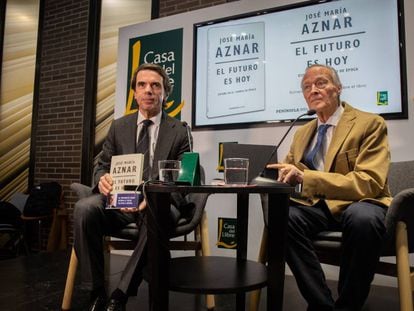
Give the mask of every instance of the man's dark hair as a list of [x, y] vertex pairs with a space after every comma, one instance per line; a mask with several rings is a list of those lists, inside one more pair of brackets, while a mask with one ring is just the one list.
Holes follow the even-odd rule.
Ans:
[[163, 86], [166, 97], [166, 98], [171, 94], [172, 90], [172, 86], [169, 80], [169, 77], [165, 71], [162, 67], [156, 64], [147, 63], [143, 63], [138, 67], [135, 70], [132, 77], [130, 85], [130, 86], [135, 92], [136, 82], [137, 73], [143, 70], [150, 70], [155, 72], [159, 74], [163, 79]]

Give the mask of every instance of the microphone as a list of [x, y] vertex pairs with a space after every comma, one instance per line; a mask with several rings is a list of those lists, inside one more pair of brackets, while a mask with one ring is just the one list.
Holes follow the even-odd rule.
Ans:
[[190, 152], [193, 152], [192, 140], [191, 137], [190, 128], [187, 122], [186, 121], [182, 121], [183, 126], [186, 128], [188, 141], [189, 142], [189, 146]]
[[182, 121], [183, 126], [186, 127], [187, 136], [190, 152], [184, 152], [181, 159], [181, 167], [178, 178], [174, 183], [178, 185], [182, 184], [183, 185], [200, 185], [201, 181], [200, 172], [199, 153], [193, 151], [193, 143], [191, 134], [191, 130], [186, 121]]
[[295, 124], [298, 120], [305, 116], [311, 116], [315, 114], [317, 110], [311, 109], [305, 113], [298, 116], [291, 124], [288, 129], [273, 150], [271, 154], [265, 164], [263, 169], [258, 176], [254, 178], [251, 182], [251, 184], [255, 184], [265, 186], [270, 186], [275, 185], [279, 183], [277, 180], [270, 178], [265, 177], [266, 166], [268, 165], [272, 158], [279, 148], [282, 143], [285, 139]]

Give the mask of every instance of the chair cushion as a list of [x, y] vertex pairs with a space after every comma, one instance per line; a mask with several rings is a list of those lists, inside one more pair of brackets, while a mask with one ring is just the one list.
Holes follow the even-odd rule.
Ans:
[[112, 236], [112, 237], [124, 239], [133, 240], [137, 240], [138, 238], [138, 228], [136, 223], [131, 223], [127, 225], [127, 226], [120, 230], [110, 235]]
[[340, 249], [341, 246], [342, 232], [338, 231], [321, 231], [316, 237], [313, 241], [314, 246], [317, 250], [320, 249], [336, 249], [334, 250]]
[[342, 232], [338, 231], [323, 231], [318, 234], [316, 239], [321, 239], [331, 241], [335, 241], [340, 242], [342, 238]]
[[332, 241], [319, 239], [315, 239], [314, 241], [313, 239], [313, 244], [317, 252], [318, 251], [322, 250], [325, 251], [339, 251], [341, 247], [341, 242], [339, 241]]
[[187, 204], [180, 207], [181, 214], [180, 218], [177, 223], [178, 224], [173, 232], [172, 237], [176, 237], [181, 235], [185, 235], [193, 231], [200, 222], [202, 217], [205, 205], [209, 195], [208, 193], [188, 193], [185, 197]]

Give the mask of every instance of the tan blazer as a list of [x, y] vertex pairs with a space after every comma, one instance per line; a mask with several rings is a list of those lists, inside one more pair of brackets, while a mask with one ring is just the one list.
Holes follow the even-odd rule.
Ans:
[[298, 129], [294, 136], [290, 150], [284, 162], [293, 164], [304, 171], [301, 197], [292, 200], [302, 204], [311, 206], [317, 203], [320, 199], [324, 199], [333, 215], [337, 215], [354, 201], [369, 201], [385, 206], [389, 206], [391, 199], [387, 178], [390, 161], [390, 156], [386, 125], [382, 117], [356, 109], [342, 101], [344, 111], [334, 131], [332, 140], [326, 154], [324, 171], [309, 170], [302, 161], [307, 147], [316, 131], [317, 119], [313, 120]]

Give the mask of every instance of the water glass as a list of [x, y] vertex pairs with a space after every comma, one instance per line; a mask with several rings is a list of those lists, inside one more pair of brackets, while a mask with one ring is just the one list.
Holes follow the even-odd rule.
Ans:
[[159, 177], [160, 181], [165, 182], [173, 182], [177, 180], [180, 172], [181, 166], [181, 161], [175, 160], [160, 160], [159, 162], [158, 160], [159, 170]]
[[248, 185], [248, 177], [249, 159], [245, 158], [224, 158], [224, 179], [226, 185], [234, 185], [238, 186], [243, 185]]

